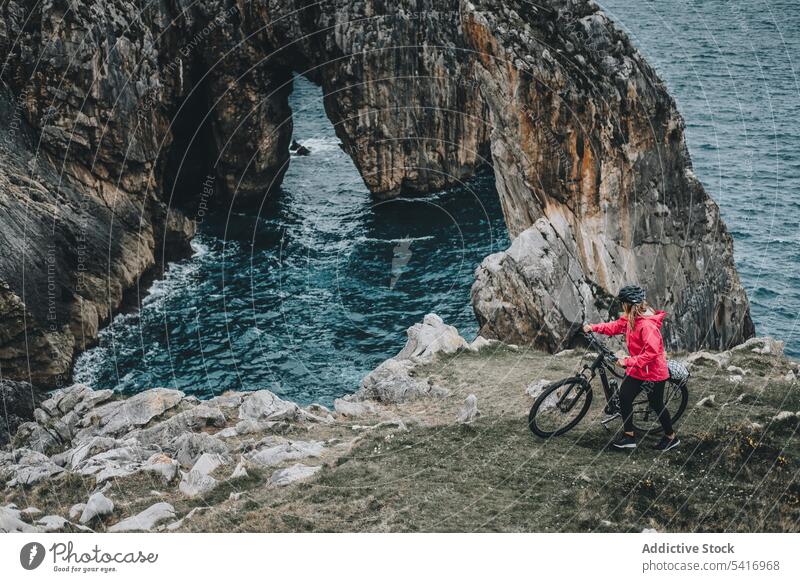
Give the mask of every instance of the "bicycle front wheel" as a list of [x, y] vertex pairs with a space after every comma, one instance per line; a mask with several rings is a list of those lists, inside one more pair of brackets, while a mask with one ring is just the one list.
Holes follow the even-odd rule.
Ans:
[[549, 386], [537, 397], [530, 411], [528, 421], [530, 430], [539, 437], [546, 438], [562, 435], [573, 428], [586, 414], [591, 404], [592, 398], [592, 392], [588, 382], [583, 376], [577, 376], [564, 379]]

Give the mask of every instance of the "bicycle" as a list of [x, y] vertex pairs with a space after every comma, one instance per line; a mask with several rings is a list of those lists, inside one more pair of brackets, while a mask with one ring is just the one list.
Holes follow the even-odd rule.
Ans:
[[[605, 411], [609, 416], [600, 422], [608, 430], [608, 423], [621, 417], [619, 406], [619, 380], [625, 376], [615, 369], [616, 356], [601, 342], [592, 335], [583, 333], [591, 347], [599, 353], [591, 364], [587, 364], [575, 375], [549, 384], [537, 397], [529, 413], [528, 424], [531, 431], [538, 436], [545, 438], [562, 435], [574, 428], [587, 413], [592, 403], [593, 394], [591, 382], [599, 375], [606, 399]], [[673, 422], [677, 421], [685, 411], [688, 401], [688, 369], [680, 362], [668, 361], [670, 377], [665, 386], [664, 404], [670, 412]], [[642, 391], [633, 402], [633, 419], [634, 429], [637, 433], [657, 434], [663, 431], [658, 420], [658, 415], [650, 408], [646, 392]], [[577, 411], [577, 415], [572, 419], [572, 411]], [[676, 410], [670, 409], [671, 404]]]

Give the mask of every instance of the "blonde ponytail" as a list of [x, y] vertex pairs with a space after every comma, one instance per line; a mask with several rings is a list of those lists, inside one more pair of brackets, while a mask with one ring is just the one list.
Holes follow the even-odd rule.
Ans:
[[626, 303], [623, 303], [624, 314], [628, 321], [629, 330], [634, 330], [636, 317], [643, 315], [650, 308], [646, 301], [642, 301], [641, 303], [634, 305]]

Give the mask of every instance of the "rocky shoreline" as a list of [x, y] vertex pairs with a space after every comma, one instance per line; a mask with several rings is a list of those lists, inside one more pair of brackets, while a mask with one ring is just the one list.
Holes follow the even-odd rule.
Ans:
[[[583, 356], [574, 349], [552, 356], [480, 338], [470, 344], [436, 315], [430, 314], [409, 329], [406, 347], [366, 376], [358, 392], [335, 401], [334, 410], [316, 404], [303, 408], [266, 390], [227, 393], [202, 401], [176, 390], [156, 388], [126, 397], [80, 385], [56, 390], [33, 410], [34, 420], [20, 425], [12, 441], [0, 454], [0, 477], [5, 483], [5, 501], [0, 507], [0, 530], [24, 532], [47, 531], [183, 531], [204, 512], [234, 511], [243, 496], [276, 497], [283, 488], [302, 487], [335, 470], [365, 441], [380, 434], [380, 443], [390, 443], [400, 434], [413, 435], [434, 427], [465, 426], [511, 412], [522, 427], [530, 400], [524, 390], [553, 379], [554, 369], [530, 370], [531, 384], [518, 386], [511, 395], [496, 391], [502, 385], [500, 371], [471, 386], [436, 377], [461, 362], [477, 359], [486, 368], [497, 355], [550, 357], [548, 369]], [[799, 366], [782, 355], [782, 343], [768, 338], [755, 338], [727, 352], [694, 352], [683, 357], [696, 370], [713, 370], [725, 383], [762, 378], [765, 384], [776, 381], [795, 390]], [[775, 410], [774, 422], [796, 426], [800, 419], [797, 410]], [[703, 410], [721, 405], [712, 398], [696, 404]], [[769, 369], [753, 369], [762, 357]], [[215, 529], [238, 529], [216, 521]], [[487, 485], [476, 480], [475, 488]]]

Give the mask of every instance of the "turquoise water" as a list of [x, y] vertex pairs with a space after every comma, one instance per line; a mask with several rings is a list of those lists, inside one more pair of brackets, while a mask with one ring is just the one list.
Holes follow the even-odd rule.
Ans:
[[[485, 255], [507, 248], [508, 239], [491, 177], [478, 178], [464, 187], [420, 199], [373, 203], [354, 166], [341, 149], [322, 107], [320, 89], [299, 78], [291, 99], [295, 115], [295, 137], [312, 149], [310, 156], [293, 158], [283, 185], [283, 194], [260, 216], [234, 215], [205, 220], [194, 243], [195, 256], [171, 266], [164, 279], [154, 284], [137, 314], [118, 316], [101, 335], [99, 346], [80, 356], [74, 376], [98, 388], [115, 387], [129, 392], [155, 386], [175, 387], [204, 397], [229, 389], [269, 388], [300, 403], [324, 402], [354, 390], [365, 373], [403, 346], [405, 329], [432, 310], [471, 338], [477, 330], [469, 299], [474, 269]], [[722, 214], [734, 237], [737, 266], [750, 298], [757, 331], [787, 340], [787, 352], [800, 356], [796, 327], [800, 303], [800, 238], [797, 219], [800, 208], [800, 101], [793, 64], [800, 59], [800, 19], [791, 2], [653, 2], [610, 0], [601, 4], [628, 32], [668, 85], [687, 121], [687, 136], [697, 175], [720, 205]]]
[[433, 311], [470, 338], [478, 332], [469, 297], [475, 269], [486, 255], [507, 248], [509, 243], [492, 176], [478, 177], [463, 186], [422, 198], [374, 202], [349, 157], [343, 152], [323, 109], [321, 89], [298, 77], [291, 99], [295, 137], [311, 150], [310, 156], [293, 157], [279, 196], [261, 216], [239, 214], [214, 218], [206, 217], [193, 244], [195, 256], [170, 266], [164, 279], [152, 286], [138, 313], [118, 316], [101, 334], [99, 346], [83, 354], [76, 365], [75, 379], [98, 387], [134, 391], [155, 386], [174, 387], [204, 397], [229, 389], [267, 388], [301, 403], [319, 402], [330, 404], [333, 398], [355, 391], [364, 375], [404, 346], [406, 329]]
[[749, 297], [757, 333], [785, 340], [787, 353], [800, 357], [798, 318], [800, 311], [800, 106], [800, 84], [796, 73], [800, 62], [800, 5], [790, 0], [686, 1], [600, 0], [599, 4], [630, 36], [669, 87], [686, 121], [688, 143], [696, 173], [712, 197], [719, 203], [722, 216], [734, 238], [736, 265]]

